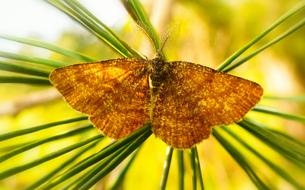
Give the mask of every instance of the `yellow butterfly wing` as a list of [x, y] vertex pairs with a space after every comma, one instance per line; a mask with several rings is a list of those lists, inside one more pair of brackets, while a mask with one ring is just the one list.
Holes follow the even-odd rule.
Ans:
[[239, 120], [259, 101], [263, 91], [262, 87], [255, 83], [238, 77], [216, 71], [210, 68], [191, 63], [183, 62], [171, 62], [169, 66], [169, 75], [160, 88], [154, 104], [152, 121], [154, 134], [159, 137], [168, 144], [176, 148], [188, 148], [208, 137], [211, 132], [211, 127], [215, 125], [224, 124], [229, 124]]
[[149, 94], [148, 77], [145, 71], [144, 60], [132, 59], [116, 59], [99, 62], [73, 65], [54, 70], [50, 75], [50, 79], [52, 83], [64, 97], [71, 107], [81, 112], [88, 114], [93, 124], [103, 132], [106, 136], [117, 139], [126, 136], [144, 125], [149, 119], [148, 108], [150, 99]]

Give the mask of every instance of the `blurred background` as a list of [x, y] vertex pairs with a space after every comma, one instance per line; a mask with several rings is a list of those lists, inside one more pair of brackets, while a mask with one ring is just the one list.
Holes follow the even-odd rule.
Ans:
[[[165, 53], [169, 61], [180, 60], [192, 62], [215, 68], [230, 55], [268, 27], [275, 20], [298, 3], [297, 0], [286, 1], [282, 0], [229, 0], [225, 1], [219, 0], [141, 0], [163, 42], [168, 37], [164, 49]], [[0, 2], [0, 35], [6, 34], [37, 39], [52, 43], [64, 48], [76, 51], [100, 60], [119, 58], [117, 54], [78, 24], [62, 13], [43, 1], [31, 0], [24, 1], [12, 0]], [[257, 82], [263, 86], [265, 96], [304, 96], [305, 78], [305, 27], [250, 60], [230, 73]], [[0, 84], [0, 133], [8, 132], [50, 122], [71, 118], [80, 115], [66, 104], [53, 88], [49, 88], [16, 84]], [[201, 142], [198, 147], [206, 189], [256, 189], [246, 174], [213, 137]], [[156, 54], [152, 50], [150, 42], [139, 27], [131, 19], [119, 0], [81, 0], [80, 2], [131, 46], [149, 58], [153, 58]], [[152, 135], [141, 149], [124, 182], [125, 189], [155, 189], [159, 186], [165, 155], [166, 145]], [[0, 189], [21, 189], [38, 178], [42, 171], [48, 171], [56, 166], [63, 160], [67, 159], [69, 154], [7, 179], [0, 181]], [[249, 113], [253, 117], [277, 130], [284, 131], [301, 141], [305, 140], [304, 124], [299, 123], [257, 113]], [[75, 64], [74, 60], [38, 48], [0, 39], [0, 51], [5, 51], [41, 57]], [[79, 138], [70, 138], [41, 146], [11, 159], [0, 165], [0, 171], [8, 168], [18, 163], [23, 163], [43, 155], [64, 145], [79, 141]], [[286, 112], [305, 115], [304, 100], [296, 102], [267, 99], [263, 99], [260, 104], [274, 107]], [[249, 51], [250, 52], [279, 35], [305, 16], [304, 11], [280, 26]], [[51, 134], [56, 134], [77, 124], [71, 124], [51, 129], [18, 139], [19, 144], [35, 139], [42, 138]], [[249, 142], [257, 145], [270, 158], [291, 169], [291, 172], [300, 173], [299, 169], [295, 168], [269, 149], [259, 144], [258, 140], [249, 138]], [[290, 185], [280, 179], [262, 166], [261, 169], [266, 176], [277, 185], [277, 189], [292, 189]], [[177, 162], [174, 155], [168, 183], [168, 189], [177, 189]], [[191, 177], [190, 164], [186, 162], [187, 171], [186, 176], [186, 190], [191, 188]], [[107, 186], [116, 175], [115, 171], [101, 183], [100, 187]], [[16, 142], [16, 140], [1, 142], [0, 147], [8, 147]], [[10, 72], [0, 71], [1, 75], [9, 76]], [[257, 161], [250, 156], [249, 160]], [[299, 180], [305, 176], [299, 175]]]

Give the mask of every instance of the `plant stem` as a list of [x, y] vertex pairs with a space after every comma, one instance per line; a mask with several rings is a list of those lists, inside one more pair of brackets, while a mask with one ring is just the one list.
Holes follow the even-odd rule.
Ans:
[[164, 163], [162, 178], [161, 179], [160, 190], [165, 190], [168, 177], [168, 176], [171, 162], [173, 150], [174, 149], [170, 146], [168, 146], [166, 150], [166, 159]]

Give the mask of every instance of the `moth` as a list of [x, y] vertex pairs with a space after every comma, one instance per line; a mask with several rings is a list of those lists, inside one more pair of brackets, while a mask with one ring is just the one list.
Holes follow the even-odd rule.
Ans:
[[92, 63], [77, 64], [56, 69], [50, 74], [50, 81], [59, 91], [70, 106], [76, 110], [89, 115], [91, 122], [107, 136], [114, 139], [120, 139], [143, 127], [145, 123], [151, 122], [153, 133], [167, 144], [175, 148], [189, 148], [209, 137], [213, 126], [233, 123], [240, 120], [260, 99], [263, 93], [263, 88], [257, 83], [228, 74], [197, 64], [181, 61], [167, 62], [160, 57], [151, 60], [126, 58], [101, 61]]

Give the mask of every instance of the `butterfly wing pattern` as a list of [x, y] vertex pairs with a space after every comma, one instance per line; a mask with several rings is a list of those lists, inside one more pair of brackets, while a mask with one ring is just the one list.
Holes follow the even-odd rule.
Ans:
[[259, 100], [262, 95], [263, 91], [262, 87], [254, 82], [224, 73], [219, 72], [210, 68], [196, 64], [185, 62], [170, 62], [170, 69], [168, 78], [160, 87], [153, 110], [153, 130], [154, 134], [170, 145], [177, 148], [188, 148], [208, 137], [212, 126], [223, 124], [229, 124], [240, 120]]
[[65, 99], [72, 107], [78, 111], [88, 114], [93, 124], [103, 132], [107, 136], [116, 139], [127, 136], [135, 130], [143, 126], [149, 119], [148, 108], [150, 96], [149, 91], [148, 78], [144, 71], [144, 63], [131, 59], [116, 59], [92, 63], [72, 65], [54, 70], [50, 75], [50, 79], [53, 84], [59, 91], [63, 95]]
[[212, 126], [223, 124], [229, 124], [240, 120], [259, 100], [262, 95], [263, 91], [262, 87], [251, 81], [224, 73], [196, 64], [178, 61], [176, 62], [164, 62], [167, 66], [168, 70], [166, 78], [157, 74], [162, 81], [157, 94], [151, 93], [149, 79], [150, 74], [154, 71], [154, 61], [139, 59], [115, 59], [99, 62], [73, 65], [57, 69], [52, 72], [50, 76], [50, 80], [73, 108], [81, 112], [88, 114], [93, 124], [103, 132], [106, 136], [116, 139], [124, 137], [141, 127], [146, 123], [150, 121], [155, 135], [160, 138], [166, 143], [176, 148], [189, 148], [206, 138], [210, 135]]

